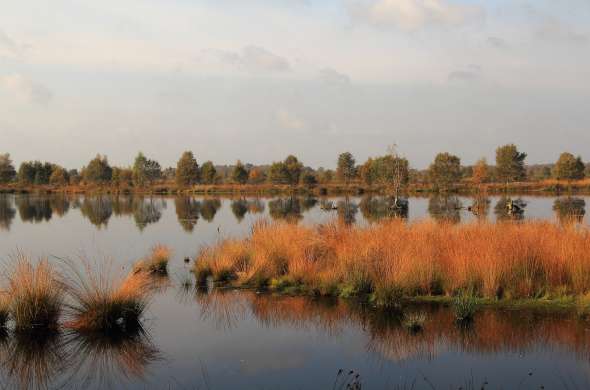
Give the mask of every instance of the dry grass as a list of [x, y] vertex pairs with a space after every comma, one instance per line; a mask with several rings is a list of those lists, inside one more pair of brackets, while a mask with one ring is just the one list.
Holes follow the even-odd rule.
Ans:
[[145, 272], [133, 273], [121, 280], [115, 282], [108, 273], [92, 272], [86, 266], [86, 274], [74, 272], [74, 276], [69, 283], [69, 292], [74, 301], [70, 305], [73, 318], [66, 326], [82, 332], [93, 332], [106, 333], [134, 331], [141, 326], [140, 322], [153, 288], [151, 276]]
[[461, 225], [440, 224], [430, 221], [411, 223], [392, 220], [368, 227], [350, 227], [334, 224], [311, 227], [281, 223], [259, 223], [248, 239], [223, 241], [203, 251], [195, 265], [196, 276], [211, 275], [217, 280], [233, 280], [236, 284], [263, 286], [282, 281], [286, 284], [304, 286], [307, 291], [325, 295], [358, 295], [371, 293], [385, 305], [398, 296], [439, 295], [453, 296], [468, 290], [476, 296], [490, 298], [525, 298], [558, 297], [566, 295], [582, 295], [590, 292], [590, 230], [580, 226], [561, 226], [548, 222], [502, 223], [476, 223]]
[[24, 331], [57, 329], [63, 301], [64, 285], [54, 268], [47, 260], [42, 260], [35, 265], [25, 256], [19, 255], [13, 268], [8, 275], [8, 287], [5, 305], [8, 301], [9, 312], [14, 322], [15, 330], [19, 332]]
[[134, 272], [143, 272], [152, 273], [167, 274], [167, 265], [172, 253], [171, 249], [164, 245], [158, 244], [153, 247], [149, 256], [141, 260], [134, 265]]

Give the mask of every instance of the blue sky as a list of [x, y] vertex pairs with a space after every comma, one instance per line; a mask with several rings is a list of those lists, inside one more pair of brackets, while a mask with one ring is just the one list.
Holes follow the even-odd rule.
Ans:
[[529, 162], [553, 161], [565, 149], [589, 160], [590, 118], [590, 0], [484, 1], [434, 0], [187, 0], [167, 1], [145, 0], [24, 0], [5, 5], [0, 15], [0, 120], [1, 152], [10, 152], [17, 163], [25, 159], [49, 160], [70, 167], [80, 167], [98, 152], [107, 154], [113, 164], [129, 165], [139, 149], [166, 165], [174, 164], [184, 149], [192, 149], [200, 161], [266, 163], [294, 153], [310, 166], [334, 166], [337, 154], [348, 149], [361, 161], [384, 152], [394, 142], [415, 168], [425, 168], [439, 150], [458, 154], [467, 165], [484, 156], [492, 160], [496, 146], [513, 141], [529, 154]]

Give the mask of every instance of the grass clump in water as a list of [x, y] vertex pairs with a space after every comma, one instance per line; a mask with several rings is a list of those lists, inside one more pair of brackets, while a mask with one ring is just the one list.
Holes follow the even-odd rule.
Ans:
[[167, 266], [172, 253], [172, 252], [168, 247], [164, 245], [158, 244], [153, 247], [149, 256], [135, 264], [134, 269], [134, 273], [141, 272], [145, 272], [155, 274], [167, 274]]
[[455, 316], [457, 322], [462, 323], [471, 322], [474, 317], [477, 305], [476, 300], [472, 295], [468, 294], [460, 294], [453, 299], [453, 304], [452, 304]]
[[15, 268], [8, 274], [8, 284], [7, 299], [10, 303], [8, 305], [10, 315], [14, 321], [15, 331], [22, 332], [37, 330], [48, 330], [57, 329], [63, 301], [64, 285], [55, 271], [53, 266], [46, 260], [42, 260], [35, 265], [25, 256], [20, 255], [16, 260]]
[[86, 265], [86, 276], [76, 271], [70, 285], [69, 292], [73, 301], [70, 306], [73, 318], [67, 325], [77, 331], [107, 333], [125, 331], [131, 331], [141, 327], [141, 318], [146, 308], [153, 289], [152, 280], [146, 272], [133, 273], [119, 281], [113, 282], [111, 278], [100, 272], [92, 272]]

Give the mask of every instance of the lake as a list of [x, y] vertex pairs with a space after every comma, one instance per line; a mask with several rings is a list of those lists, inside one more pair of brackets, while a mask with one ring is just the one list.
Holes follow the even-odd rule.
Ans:
[[[413, 333], [401, 326], [399, 314], [385, 313], [354, 300], [322, 299], [280, 296], [215, 288], [197, 289], [184, 283], [192, 275], [184, 257], [194, 258], [202, 247], [227, 237], [245, 237], [255, 222], [264, 219], [309, 224], [336, 221], [366, 225], [391, 217], [386, 198], [378, 197], [293, 198], [287, 197], [176, 197], [17, 195], [0, 195], [0, 251], [5, 265], [20, 252], [35, 257], [86, 259], [96, 264], [111, 264], [114, 272], [125, 272], [156, 243], [166, 244], [175, 251], [169, 265], [169, 277], [163, 278], [145, 319], [146, 333], [124, 340], [88, 340], [65, 332], [40, 340], [23, 339], [10, 334], [0, 335], [0, 382], [7, 387], [75, 388], [282, 389], [343, 389], [356, 381], [369, 389], [465, 389], [560, 388], [581, 389], [590, 387], [590, 324], [571, 311], [479, 309], [471, 327], [456, 326], [451, 309], [435, 305], [421, 305], [409, 309], [428, 313], [424, 331]], [[505, 209], [506, 199], [496, 196], [476, 200], [465, 197], [409, 198], [409, 210], [403, 217], [413, 221], [430, 218], [459, 224], [482, 219], [548, 219], [564, 223], [574, 220], [585, 225], [590, 223], [584, 209], [590, 197], [536, 197], [515, 195], [527, 204], [523, 214], [509, 215]]]

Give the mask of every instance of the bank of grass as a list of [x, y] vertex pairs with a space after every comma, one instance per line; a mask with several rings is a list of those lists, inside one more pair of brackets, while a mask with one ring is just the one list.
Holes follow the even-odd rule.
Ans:
[[150, 254], [145, 258], [139, 261], [135, 264], [133, 269], [135, 273], [142, 272], [162, 274], [167, 274], [167, 266], [172, 253], [169, 247], [161, 244], [156, 244], [151, 250]]
[[422, 297], [436, 297], [451, 299], [468, 291], [477, 303], [526, 302], [576, 302], [590, 292], [590, 231], [582, 226], [562, 226], [549, 222], [536, 221], [517, 223], [476, 223], [460, 225], [442, 224], [430, 221], [408, 223], [398, 220], [392, 220], [367, 227], [345, 226], [336, 223], [312, 227], [283, 223], [258, 223], [249, 238], [242, 240], [226, 240], [203, 250], [195, 264], [194, 270], [199, 281], [203, 281], [210, 276], [216, 281], [230, 283], [235, 286], [320, 295], [359, 296], [368, 297], [378, 306], [395, 306], [397, 301]]
[[4, 307], [4, 319], [7, 319], [6, 313], [13, 319], [15, 331], [20, 332], [54, 330], [58, 328], [58, 322], [62, 310], [65, 285], [53, 266], [46, 260], [41, 260], [35, 265], [28, 257], [20, 255], [15, 259], [15, 263], [7, 275], [8, 287], [2, 303]]

